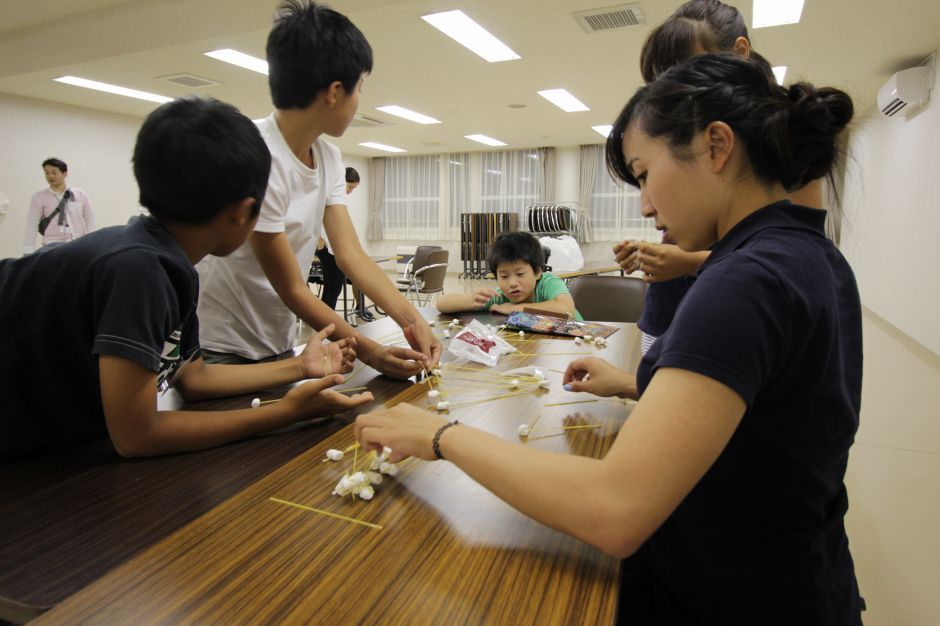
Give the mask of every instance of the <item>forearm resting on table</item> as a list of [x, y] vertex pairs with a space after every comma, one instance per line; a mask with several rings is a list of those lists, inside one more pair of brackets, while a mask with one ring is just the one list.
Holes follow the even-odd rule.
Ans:
[[244, 394], [296, 382], [305, 378], [303, 365], [299, 357], [264, 363], [245, 365], [206, 364], [200, 356], [183, 367], [173, 382], [174, 387], [186, 401], [193, 401]]
[[446, 294], [438, 297], [435, 302], [436, 309], [442, 313], [453, 313], [469, 311], [479, 311], [483, 307], [477, 304], [473, 294]]
[[106, 424], [111, 440], [119, 454], [130, 457], [149, 456], [202, 449], [223, 444], [288, 425], [302, 417], [291, 413], [287, 404], [277, 403], [263, 407], [229, 411], [157, 411], [157, 375], [137, 364], [118, 357], [104, 355], [99, 358], [100, 388]]

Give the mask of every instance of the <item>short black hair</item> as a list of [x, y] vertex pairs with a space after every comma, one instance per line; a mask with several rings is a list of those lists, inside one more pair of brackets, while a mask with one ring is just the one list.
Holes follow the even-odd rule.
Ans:
[[502, 234], [491, 244], [487, 261], [489, 271], [495, 275], [499, 265], [506, 262], [510, 263], [523, 261], [530, 265], [535, 273], [545, 269], [545, 257], [541, 243], [529, 232], [516, 231]]
[[66, 163], [58, 158], [50, 157], [42, 162], [42, 167], [51, 166], [55, 167], [64, 173], [68, 171], [68, 167]]
[[288, 0], [282, 3], [267, 40], [266, 53], [269, 66], [269, 85], [274, 105], [279, 109], [303, 109], [310, 105], [318, 94], [335, 81], [341, 82], [347, 93], [352, 93], [363, 74], [371, 73], [373, 65], [372, 48], [360, 30], [345, 16], [321, 4], [307, 0]]
[[203, 225], [230, 204], [250, 197], [255, 199], [254, 216], [259, 211], [267, 186], [271, 163], [270, 153], [256, 126], [233, 106], [211, 98], [189, 96], [161, 105], [146, 118], [138, 134], [133, 156], [133, 167], [140, 191], [140, 202], [156, 219]]
[[350, 166], [346, 167], [345, 174], [345, 181], [348, 183], [360, 183], [360, 176], [357, 170]]

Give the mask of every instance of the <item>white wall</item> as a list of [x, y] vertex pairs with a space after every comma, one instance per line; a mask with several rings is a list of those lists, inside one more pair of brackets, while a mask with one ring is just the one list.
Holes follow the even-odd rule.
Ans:
[[9, 201], [10, 213], [0, 216], [0, 258], [20, 255], [30, 198], [34, 192], [47, 187], [41, 167], [41, 162], [52, 155], [61, 159], [69, 165], [68, 183], [87, 192], [93, 207], [98, 227], [123, 224], [138, 211], [138, 193], [130, 162], [136, 134], [142, 121], [136, 118], [8, 95], [0, 94], [0, 195], [5, 194]]
[[887, 118], [875, 112], [858, 121], [849, 142], [849, 160], [843, 197], [846, 215], [843, 223], [841, 248], [856, 272], [863, 303], [880, 316], [935, 353], [940, 354], [940, 280], [938, 276], [940, 232], [940, 90], [935, 89], [932, 100], [927, 107], [911, 119]]

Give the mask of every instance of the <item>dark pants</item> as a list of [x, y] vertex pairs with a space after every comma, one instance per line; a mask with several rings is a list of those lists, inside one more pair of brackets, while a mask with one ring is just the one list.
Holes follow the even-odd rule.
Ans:
[[343, 288], [346, 278], [336, 262], [335, 256], [325, 247], [316, 251], [316, 255], [320, 261], [323, 275], [323, 287], [321, 293], [321, 299], [326, 305], [335, 310], [338, 298]]

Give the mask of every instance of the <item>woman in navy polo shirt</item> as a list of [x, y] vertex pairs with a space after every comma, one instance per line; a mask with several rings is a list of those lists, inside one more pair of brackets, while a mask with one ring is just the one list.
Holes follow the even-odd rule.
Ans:
[[850, 447], [859, 423], [862, 365], [860, 301], [852, 270], [823, 231], [825, 212], [789, 203], [787, 193], [828, 174], [836, 157], [836, 138], [853, 116], [852, 100], [842, 91], [803, 84], [780, 87], [752, 60], [729, 53], [689, 58], [637, 92], [617, 119], [607, 144], [608, 167], [615, 176], [641, 189], [644, 214], [686, 251], [712, 250], [666, 333], [646, 352], [636, 378], [595, 357], [572, 362], [563, 377], [568, 390], [640, 398], [604, 460], [556, 454], [518, 445], [405, 404], [357, 418], [357, 439], [369, 448], [391, 446], [395, 457], [445, 458], [525, 514], [624, 558], [645, 544], [649, 559], [645, 594], [621, 595], [620, 617], [635, 624], [861, 625], [861, 602], [843, 521], [848, 502], [843, 480]]

